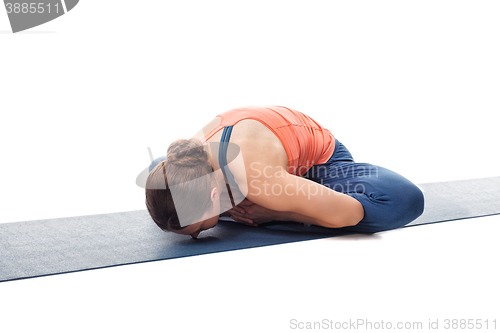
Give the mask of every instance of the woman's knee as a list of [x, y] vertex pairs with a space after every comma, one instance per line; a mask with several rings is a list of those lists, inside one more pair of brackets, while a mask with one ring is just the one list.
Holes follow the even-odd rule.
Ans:
[[411, 183], [406, 186], [404, 190], [401, 194], [402, 201], [400, 204], [402, 209], [406, 210], [406, 214], [411, 221], [419, 217], [423, 213], [424, 209], [424, 197], [423, 193], [417, 185]]
[[424, 209], [424, 197], [422, 192], [416, 185], [406, 180], [401, 182], [392, 184], [390, 191], [377, 192], [352, 195], [362, 203], [365, 211], [365, 217], [355, 228], [360, 232], [365, 232], [372, 233], [400, 228], [414, 220], [422, 214]]
[[396, 192], [392, 194], [391, 203], [388, 208], [389, 212], [386, 217], [386, 225], [391, 229], [399, 228], [411, 222], [417, 218], [423, 213], [424, 207], [424, 197], [422, 191], [417, 186], [410, 182], [398, 187]]
[[423, 213], [424, 207], [424, 197], [422, 192], [419, 187], [406, 178], [392, 171], [381, 168], [383, 169], [378, 178], [380, 189], [380, 193], [375, 193], [374, 197], [375, 199], [379, 198], [389, 204], [392, 210], [404, 220], [415, 219]]

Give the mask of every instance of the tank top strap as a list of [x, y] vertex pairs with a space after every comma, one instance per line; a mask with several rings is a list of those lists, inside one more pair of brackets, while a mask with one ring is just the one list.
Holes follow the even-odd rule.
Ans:
[[233, 127], [234, 126], [225, 126], [222, 133], [221, 140], [219, 146], [219, 153], [218, 155], [219, 165], [225, 179], [226, 185], [230, 198], [233, 208], [235, 205], [232, 193], [231, 188], [232, 187], [239, 190], [238, 186], [234, 179], [234, 177], [230, 171], [227, 162], [227, 150], [229, 145], [229, 141]]

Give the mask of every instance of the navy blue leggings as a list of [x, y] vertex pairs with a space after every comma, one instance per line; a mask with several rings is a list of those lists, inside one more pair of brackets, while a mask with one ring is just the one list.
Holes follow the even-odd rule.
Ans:
[[333, 190], [344, 193], [356, 199], [362, 204], [365, 214], [361, 222], [354, 226], [346, 227], [342, 229], [360, 233], [371, 233], [398, 228], [408, 224], [423, 213], [424, 205], [424, 196], [420, 189], [406, 178], [386, 168], [365, 163], [355, 163], [353, 157], [343, 144], [336, 140], [335, 150], [331, 157], [326, 163], [313, 166], [303, 177], [326, 186]]

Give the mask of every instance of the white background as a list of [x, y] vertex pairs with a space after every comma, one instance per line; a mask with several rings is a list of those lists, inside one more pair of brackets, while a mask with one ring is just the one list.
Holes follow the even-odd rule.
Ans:
[[[150, 1], [82, 1], [70, 12], [52, 22], [12, 35], [7, 14], [0, 8], [0, 142], [1, 148], [0, 223], [145, 209], [143, 190], [135, 185], [135, 178], [149, 163], [148, 146], [156, 157], [165, 153], [169, 143], [181, 137], [189, 137], [217, 114], [235, 107], [256, 104], [286, 105], [306, 113], [331, 130], [359, 162], [368, 162], [390, 168], [417, 183], [498, 176], [498, 121], [500, 81], [500, 3], [493, 1]], [[396, 230], [369, 237], [354, 236], [296, 243], [4, 283], [0, 284], [0, 332], [71, 331], [152, 331], [167, 332], [204, 331], [210, 328], [234, 332], [289, 332], [291, 318], [304, 321], [370, 319], [374, 321], [424, 321], [440, 318], [493, 319], [500, 309], [497, 262], [498, 216]]]

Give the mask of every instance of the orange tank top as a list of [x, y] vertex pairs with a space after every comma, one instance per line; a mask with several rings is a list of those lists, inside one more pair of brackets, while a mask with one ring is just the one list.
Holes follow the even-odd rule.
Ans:
[[331, 156], [335, 148], [335, 140], [331, 132], [320, 125], [310, 117], [296, 110], [280, 106], [248, 106], [230, 110], [218, 115], [221, 119], [221, 123], [214, 129], [205, 135], [203, 142], [209, 139], [218, 131], [226, 126], [232, 126], [244, 119], [253, 119], [262, 123], [270, 129], [280, 140], [286, 152], [288, 159], [288, 163], [287, 172], [299, 176], [303, 176], [312, 165], [325, 163]]

